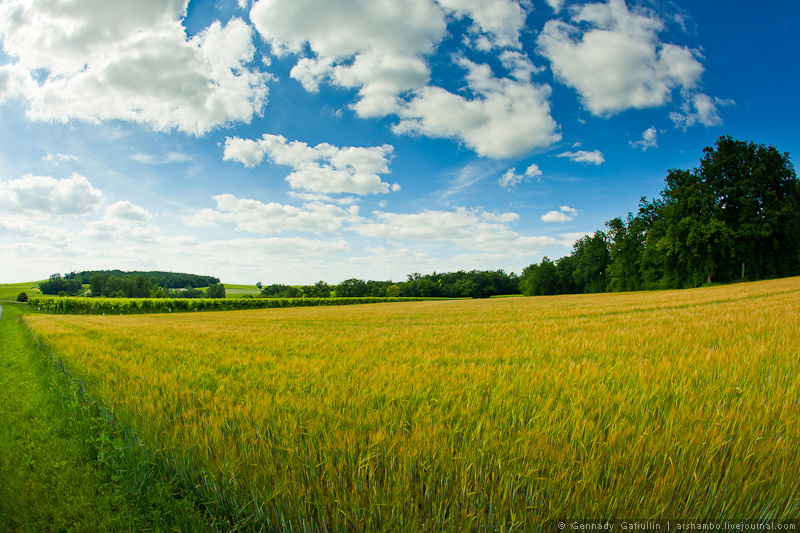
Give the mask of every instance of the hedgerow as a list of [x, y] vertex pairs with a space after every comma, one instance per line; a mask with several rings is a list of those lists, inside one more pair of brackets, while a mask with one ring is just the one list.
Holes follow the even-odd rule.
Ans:
[[74, 297], [65, 298], [41, 297], [29, 297], [28, 304], [42, 311], [55, 314], [89, 314], [93, 315], [112, 314], [140, 314], [240, 310], [297, 307], [349, 305], [375, 303], [420, 301], [435, 299], [418, 297], [353, 297], [331, 298], [270, 298], [236, 299], [184, 299], [122, 298], [96, 298]]

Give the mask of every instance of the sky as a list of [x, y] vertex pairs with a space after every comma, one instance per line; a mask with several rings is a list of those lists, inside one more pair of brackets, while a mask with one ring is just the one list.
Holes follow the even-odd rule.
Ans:
[[697, 168], [703, 150], [723, 134], [789, 151], [795, 167], [800, 153], [798, 86], [800, 2], [795, 0], [700, 2], [689, 0], [610, 0], [595, 2], [548, 0], [108, 0], [5, 0], [0, 3], [0, 284], [38, 280], [55, 273], [104, 269], [175, 271], [217, 276], [225, 283], [335, 284], [350, 278], [401, 281], [409, 274], [479, 269], [520, 273], [528, 264], [569, 254], [576, 239], [602, 229], [608, 220], [637, 210], [640, 197], [657, 197], [671, 168]]

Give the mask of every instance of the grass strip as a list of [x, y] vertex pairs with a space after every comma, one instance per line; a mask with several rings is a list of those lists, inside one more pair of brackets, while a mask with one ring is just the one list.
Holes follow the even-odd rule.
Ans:
[[0, 532], [66, 532], [215, 531], [215, 524], [181, 497], [173, 482], [163, 479], [148, 455], [137, 449], [136, 440], [102, 412], [98, 405], [83, 391], [83, 387], [59, 369], [57, 360], [46, 358], [18, 317], [29, 310], [23, 306], [5, 304], [0, 315], [0, 421]]

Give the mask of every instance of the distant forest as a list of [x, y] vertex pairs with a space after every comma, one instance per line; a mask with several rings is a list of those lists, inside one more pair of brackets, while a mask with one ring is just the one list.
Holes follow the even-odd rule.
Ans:
[[[323, 281], [309, 286], [269, 285], [255, 284], [261, 291], [259, 297], [278, 298], [327, 297], [464, 297], [483, 298], [499, 295], [540, 295], [689, 288], [712, 284], [800, 275], [800, 186], [788, 152], [780, 153], [775, 147], [722, 137], [704, 151], [698, 168], [692, 170], [670, 169], [659, 197], [652, 200], [642, 198], [637, 213], [611, 219], [605, 228], [576, 241], [571, 254], [554, 261], [547, 257], [525, 268], [520, 276], [500, 270], [408, 275], [407, 281], [366, 281], [354, 278], [332, 286]], [[91, 296], [124, 297], [225, 297], [224, 287], [216, 277], [180, 273], [107, 270], [54, 275], [39, 285], [44, 294], [74, 295], [84, 293], [83, 284], [89, 284]]]
[[[72, 272], [64, 275], [54, 274], [46, 281], [38, 283], [43, 294], [60, 295], [76, 295], [85, 293], [83, 284], [90, 285], [90, 296], [122, 297], [224, 297], [224, 288], [217, 277], [181, 273], [154, 271], [149, 272], [135, 271], [104, 270], [100, 271], [92, 271]], [[197, 287], [208, 287], [207, 291], [198, 290]]]

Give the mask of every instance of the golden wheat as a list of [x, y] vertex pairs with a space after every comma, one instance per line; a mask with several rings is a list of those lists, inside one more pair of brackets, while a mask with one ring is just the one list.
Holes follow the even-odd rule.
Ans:
[[550, 518], [581, 517], [787, 518], [800, 516], [800, 426], [800, 329], [800, 278], [683, 291], [367, 305], [354, 307], [282, 309], [164, 316], [33, 316], [26, 318], [36, 333], [116, 416], [135, 431], [172, 468], [179, 469], [205, 502], [276, 529], [411, 531], [526, 530]]

